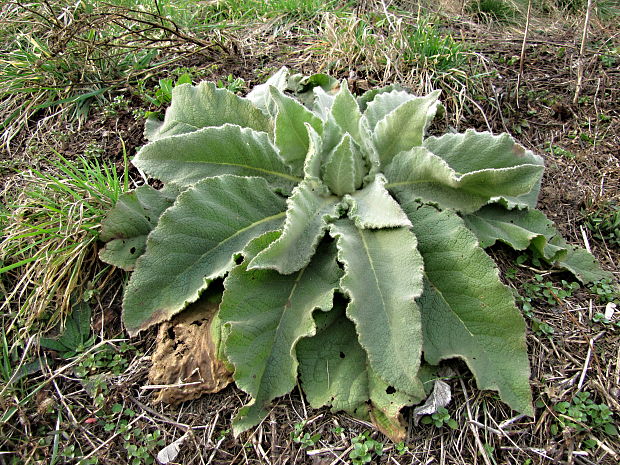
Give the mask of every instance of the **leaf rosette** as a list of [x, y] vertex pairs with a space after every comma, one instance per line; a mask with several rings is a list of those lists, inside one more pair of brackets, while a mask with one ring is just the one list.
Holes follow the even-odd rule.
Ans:
[[265, 417], [269, 403], [292, 390], [299, 380], [312, 407], [328, 406], [372, 421], [393, 438], [403, 433], [399, 413], [403, 407], [421, 402], [429, 391], [428, 365], [457, 357], [466, 362], [481, 389], [496, 390], [504, 402], [521, 413], [533, 415], [524, 322], [509, 288], [500, 281], [498, 269], [483, 248], [500, 241], [518, 250], [530, 249], [551, 265], [571, 271], [583, 282], [609, 277], [588, 253], [567, 244], [544, 215], [535, 209], [543, 170], [543, 159], [516, 143], [510, 136], [471, 131], [428, 138], [425, 133], [440, 105], [438, 91], [422, 97], [391, 86], [354, 97], [345, 84], [323, 75], [300, 77], [283, 69], [243, 98], [209, 83], [177, 86], [163, 121], [149, 120], [145, 133], [149, 141], [132, 160], [135, 166], [166, 185], [163, 191], [144, 186], [122, 197], [103, 223], [102, 237], [107, 243], [100, 256], [106, 262], [133, 271], [123, 297], [123, 321], [130, 335], [167, 320], [197, 300], [213, 281], [223, 279], [224, 290], [218, 314], [220, 355], [234, 371], [234, 381], [253, 399], [237, 413], [232, 425], [237, 434], [256, 425]]

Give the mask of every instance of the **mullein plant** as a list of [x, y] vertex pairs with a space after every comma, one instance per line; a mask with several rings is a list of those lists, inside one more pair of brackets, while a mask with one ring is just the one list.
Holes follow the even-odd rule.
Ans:
[[199, 298], [212, 282], [223, 280], [224, 292], [211, 329], [219, 348], [219, 356], [234, 373], [235, 384], [252, 397], [232, 421], [236, 435], [254, 426], [266, 416], [269, 403], [300, 385], [310, 404], [367, 418], [395, 438], [402, 432], [400, 409], [423, 401], [432, 383], [431, 367], [446, 359], [460, 358], [470, 367], [479, 388], [497, 391], [502, 401], [518, 412], [533, 416], [524, 322], [510, 289], [501, 282], [496, 265], [483, 249], [500, 241], [518, 250], [526, 249], [552, 266], [570, 271], [583, 283], [610, 277], [587, 251], [568, 245], [536, 206], [543, 170], [543, 159], [518, 144], [508, 135], [473, 131], [426, 138], [425, 131], [440, 108], [438, 91], [420, 97], [396, 86], [372, 90], [356, 98], [345, 84], [325, 75], [293, 76], [284, 68], [242, 98], [209, 82], [175, 87], [164, 121], [148, 120], [145, 133], [149, 142], [134, 156], [133, 165], [165, 185], [160, 191], [146, 185], [124, 195], [104, 220], [101, 237], [106, 244], [100, 255], [104, 261], [133, 272], [123, 295], [123, 322], [132, 336], [175, 315]]

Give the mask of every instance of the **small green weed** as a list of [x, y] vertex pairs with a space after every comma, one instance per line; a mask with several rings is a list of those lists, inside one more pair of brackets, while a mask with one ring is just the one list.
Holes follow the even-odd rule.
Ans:
[[592, 233], [593, 237], [605, 242], [608, 246], [620, 248], [620, 206], [615, 202], [606, 202], [595, 208], [588, 210], [581, 210], [584, 217], [584, 224]]
[[591, 284], [589, 287], [590, 292], [595, 295], [598, 303], [607, 304], [605, 303], [614, 302], [620, 304], [620, 296], [618, 288], [611, 280], [604, 280]]
[[424, 21], [422, 21], [413, 26], [406, 27], [404, 31], [408, 46], [403, 49], [403, 57], [407, 63], [411, 63], [422, 69], [428, 70], [433, 74], [439, 76], [445, 73], [464, 73], [464, 68], [467, 63], [467, 56], [464, 43], [455, 41], [451, 35], [442, 33], [436, 26]]
[[315, 446], [320, 439], [322, 434], [316, 434], [312, 435], [308, 432], [304, 432], [304, 428], [307, 426], [307, 421], [303, 421], [295, 424], [294, 429], [290, 434], [292, 440], [303, 448], [307, 448]]
[[609, 436], [618, 437], [618, 431], [614, 423], [613, 414], [606, 404], [597, 404], [591, 397], [591, 392], [584, 391], [576, 394], [570, 402], [562, 401], [553, 406], [553, 410], [556, 414], [556, 420], [551, 426], [550, 431], [553, 436], [557, 435], [568, 429], [579, 432], [590, 431], [597, 433], [603, 433]]
[[42, 338], [40, 342], [41, 347], [47, 348], [58, 352], [64, 358], [70, 358], [84, 351], [93, 345], [95, 340], [95, 336], [91, 334], [91, 310], [90, 305], [86, 302], [80, 302], [73, 306], [72, 313], [66, 318], [64, 330], [60, 336], [56, 339]]
[[397, 450], [398, 455], [403, 455], [409, 452], [409, 448], [404, 442], [400, 442], [394, 445], [396, 452]]
[[598, 312], [593, 316], [592, 320], [594, 324], [595, 323], [606, 325], [612, 325], [616, 327], [620, 328], [620, 320], [616, 320], [615, 322], [607, 318], [603, 313]]
[[447, 426], [454, 430], [458, 428], [458, 423], [453, 419], [448, 411], [445, 407], [439, 407], [437, 411], [431, 415], [426, 415], [420, 420], [424, 424], [433, 424], [435, 427], [440, 428]]
[[550, 338], [555, 332], [555, 328], [547, 323], [537, 318], [533, 317], [531, 319], [531, 328], [534, 333], [540, 336], [546, 336]]
[[129, 107], [129, 103], [124, 95], [121, 94], [116, 96], [109, 102], [103, 106], [103, 112], [106, 117], [113, 117], [118, 115], [120, 111], [126, 111]]
[[353, 438], [352, 443], [353, 448], [349, 454], [349, 457], [353, 465], [362, 465], [371, 462], [375, 456], [381, 456], [383, 452], [383, 444], [371, 438], [369, 432], [365, 430], [365, 432]]
[[[555, 332], [555, 328], [549, 324], [536, 317], [534, 313], [534, 308], [538, 305], [542, 303], [550, 305], [561, 305], [564, 300], [572, 296], [575, 290], [579, 289], [580, 285], [576, 282], [568, 282], [562, 279], [559, 285], [551, 281], [545, 280], [542, 274], [535, 274], [533, 281], [523, 283], [522, 288], [525, 295], [516, 294], [516, 300], [520, 304], [523, 314], [531, 321], [531, 328], [534, 333], [540, 336], [552, 337]], [[517, 258], [517, 263], [521, 264], [527, 259], [525, 254]]]
[[579, 282], [569, 282], [565, 280], [561, 280], [559, 284], [545, 279], [543, 275], [535, 273], [533, 282], [529, 282], [523, 283], [523, 289], [526, 297], [530, 298], [530, 302], [533, 300], [544, 302], [550, 305], [560, 305], [566, 299], [571, 297], [576, 290], [580, 288]]
[[127, 368], [129, 364], [128, 356], [132, 353], [136, 351], [135, 347], [122, 341], [118, 347], [107, 344], [99, 350], [93, 351], [81, 359], [75, 370], [77, 376], [81, 378], [86, 378], [95, 374], [104, 373], [110, 373], [114, 375], [118, 375], [124, 372]]
[[229, 74], [224, 81], [219, 79], [217, 82], [217, 87], [221, 88], [225, 88], [231, 92], [238, 94], [245, 88], [245, 81], [241, 78], [236, 78], [231, 74]]
[[104, 431], [111, 435], [118, 434], [123, 442], [123, 446], [127, 454], [127, 463], [131, 465], [149, 465], [154, 463], [154, 455], [156, 450], [160, 448], [165, 444], [162, 438], [160, 430], [149, 431], [140, 420], [140, 418], [135, 411], [122, 405], [117, 403], [112, 406], [110, 413], [101, 416], [99, 421]]
[[151, 104], [157, 107], [160, 107], [170, 103], [172, 99], [172, 89], [177, 86], [184, 84], [192, 84], [192, 76], [188, 73], [184, 73], [178, 77], [175, 82], [172, 78], [165, 78], [159, 79], [158, 84], [152, 94], [144, 89], [145, 81], [141, 81], [142, 97]]
[[575, 158], [575, 154], [557, 145], [553, 145], [545, 149], [545, 151], [554, 155], [570, 159], [574, 159]]

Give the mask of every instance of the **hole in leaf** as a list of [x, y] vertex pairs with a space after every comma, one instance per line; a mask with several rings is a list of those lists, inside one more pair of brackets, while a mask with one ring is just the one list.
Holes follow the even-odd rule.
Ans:
[[340, 353], [339, 355], [341, 359], [344, 359], [345, 358], [345, 354], [344, 352], [340, 352]]
[[130, 253], [133, 254], [136, 252], [136, 248], [134, 247], [133, 246], [130, 250]]
[[395, 393], [396, 391], [396, 389], [392, 386], [388, 386], [386, 389], [386, 394], [390, 395]]

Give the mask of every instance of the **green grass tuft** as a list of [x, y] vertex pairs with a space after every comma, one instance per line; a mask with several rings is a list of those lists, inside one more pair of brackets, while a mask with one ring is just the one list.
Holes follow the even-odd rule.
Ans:
[[5, 298], [0, 310], [12, 316], [13, 322], [9, 327], [19, 326], [26, 329], [37, 320], [43, 320], [48, 328], [55, 325], [70, 308], [72, 296], [81, 295], [89, 286], [88, 282], [105, 277], [105, 272], [98, 263], [95, 245], [98, 237], [100, 224], [105, 213], [116, 201], [121, 193], [129, 187], [127, 170], [120, 176], [112, 166], [82, 158], [75, 163], [56, 153], [57, 160], [50, 160], [52, 171], [31, 170], [21, 173], [19, 184], [6, 194], [8, 207], [0, 215], [0, 222], [3, 226], [3, 238], [0, 244], [0, 279]]

